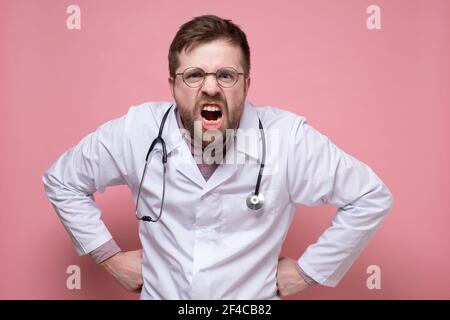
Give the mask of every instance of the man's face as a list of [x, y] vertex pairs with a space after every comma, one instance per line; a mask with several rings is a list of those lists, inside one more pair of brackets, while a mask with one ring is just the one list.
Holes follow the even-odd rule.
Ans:
[[[169, 78], [172, 95], [176, 102], [183, 124], [194, 138], [194, 122], [197, 122], [197, 126], [202, 128], [202, 138], [207, 130], [220, 130], [225, 138], [225, 129], [237, 129], [250, 83], [250, 77], [245, 78], [243, 75], [239, 75], [237, 83], [233, 87], [225, 88], [219, 86], [214, 75], [207, 75], [202, 85], [196, 88], [192, 88], [185, 84], [181, 75], [177, 75], [175, 79]], [[207, 73], [211, 72], [215, 73], [219, 69], [227, 67], [231, 67], [235, 69], [239, 72], [244, 72], [242, 61], [243, 61], [242, 51], [239, 47], [223, 39], [219, 39], [206, 43], [197, 45], [188, 52], [182, 51], [179, 55], [179, 66], [175, 73], [182, 73], [185, 69], [193, 67], [198, 67], [202, 69]], [[195, 134], [199, 134], [198, 128]], [[203, 145], [208, 144], [204, 140]], [[216, 111], [218, 107], [221, 111]]]

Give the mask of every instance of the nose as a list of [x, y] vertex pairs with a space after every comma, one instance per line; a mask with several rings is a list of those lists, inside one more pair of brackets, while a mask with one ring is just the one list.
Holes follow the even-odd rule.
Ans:
[[220, 88], [217, 82], [216, 77], [214, 74], [209, 74], [205, 76], [204, 82], [201, 88], [202, 92], [204, 94], [212, 97], [218, 95], [216, 94], [220, 93]]

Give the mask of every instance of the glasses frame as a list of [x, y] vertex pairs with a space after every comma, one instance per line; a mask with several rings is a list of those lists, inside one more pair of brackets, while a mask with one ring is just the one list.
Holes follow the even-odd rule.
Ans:
[[[245, 73], [243, 72], [237, 72], [239, 71], [232, 67], [224, 67], [219, 69], [215, 72], [205, 72], [202, 68], [198, 67], [187, 67], [183, 72], [175, 73], [175, 76], [179, 75], [182, 76], [183, 81], [188, 87], [193, 88], [197, 88], [201, 87], [204, 83], [208, 75], [214, 75], [217, 83], [220, 87], [225, 88], [230, 88], [236, 85], [236, 84], [239, 80], [239, 75], [245, 75]], [[230, 85], [228, 86], [223, 86], [218, 79], [218, 72], [225, 69], [230, 69], [237, 73], [236, 81]], [[194, 85], [188, 83], [185, 79], [185, 73], [191, 69], [199, 69], [203, 74], [203, 80], [198, 83], [200, 84], [192, 86]]]

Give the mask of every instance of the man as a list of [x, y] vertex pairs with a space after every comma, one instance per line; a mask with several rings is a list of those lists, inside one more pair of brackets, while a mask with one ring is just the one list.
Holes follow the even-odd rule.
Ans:
[[[78, 254], [90, 254], [96, 262], [101, 264], [129, 291], [141, 292], [141, 299], [278, 299], [283, 296], [295, 294], [314, 284], [336, 286], [367, 243], [392, 206], [392, 197], [388, 189], [369, 167], [339, 149], [326, 137], [311, 127], [303, 117], [272, 107], [255, 108], [246, 99], [250, 84], [250, 51], [245, 34], [232, 21], [209, 15], [195, 18], [181, 26], [172, 43], [169, 52], [170, 88], [175, 102], [147, 103], [131, 108], [125, 116], [106, 123], [60, 157], [43, 176], [46, 192], [58, 215], [68, 231]], [[116, 184], [128, 184], [136, 204], [142, 250], [122, 252], [102, 222], [93, 198], [95, 192]], [[331, 225], [298, 259], [278, 257], [297, 204], [316, 205], [327, 203], [339, 208]], [[162, 140], [158, 138], [149, 154], [149, 145], [160, 133]]]

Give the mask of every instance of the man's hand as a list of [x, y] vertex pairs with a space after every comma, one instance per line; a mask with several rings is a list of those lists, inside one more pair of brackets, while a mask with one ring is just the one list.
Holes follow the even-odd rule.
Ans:
[[280, 296], [287, 296], [296, 294], [306, 289], [309, 285], [305, 282], [303, 278], [300, 274], [297, 268], [297, 261], [293, 259], [286, 257], [281, 257], [278, 262], [277, 275], [277, 285], [278, 291]]
[[134, 251], [120, 252], [109, 258], [101, 263], [109, 273], [113, 275], [115, 279], [119, 282], [122, 287], [131, 292], [140, 293], [143, 284], [142, 267], [142, 249]]

